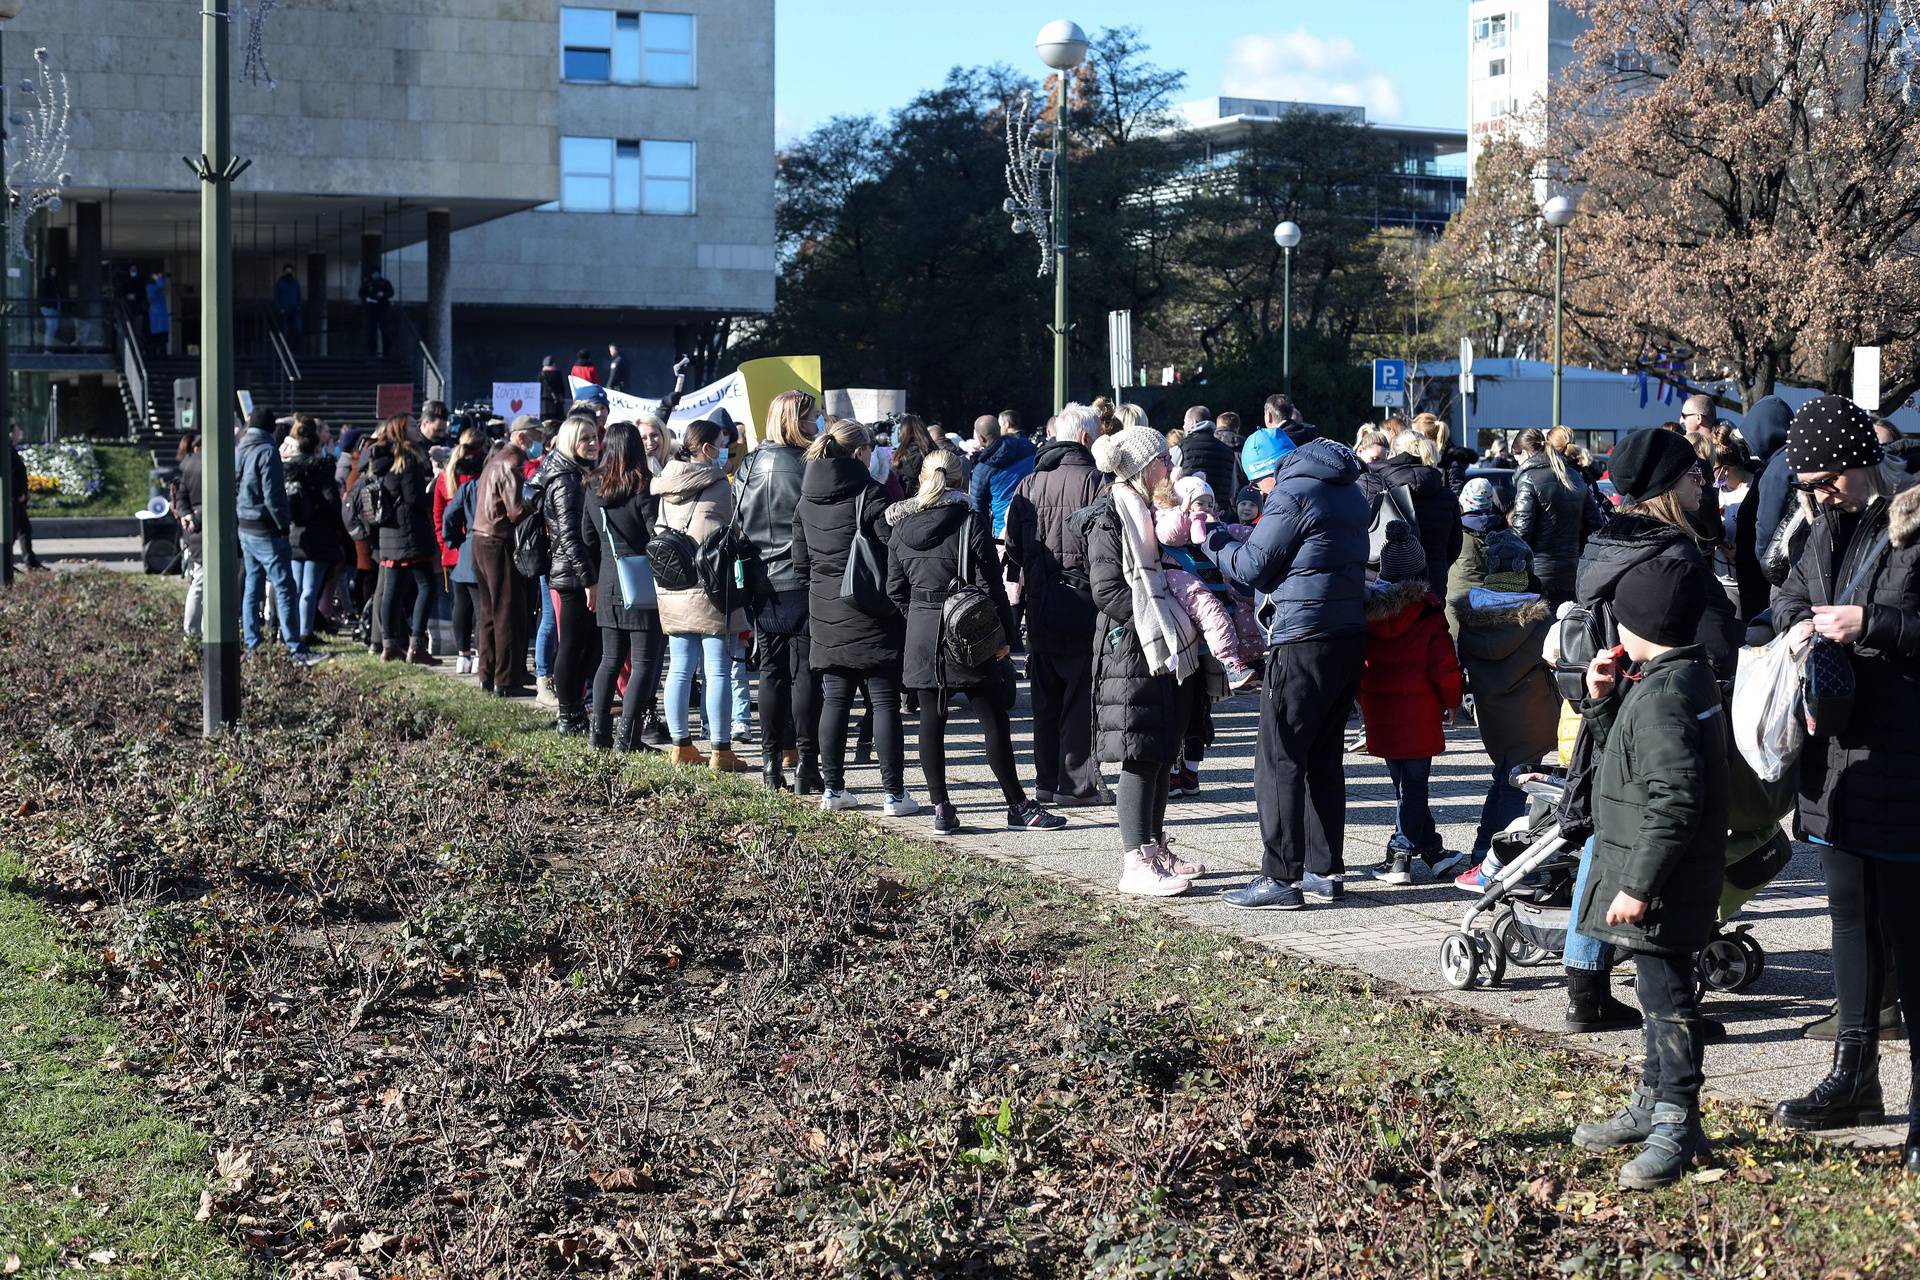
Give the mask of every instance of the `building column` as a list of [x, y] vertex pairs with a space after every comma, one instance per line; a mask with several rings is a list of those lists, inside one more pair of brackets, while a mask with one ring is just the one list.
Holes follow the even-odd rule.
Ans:
[[78, 202], [75, 207], [77, 244], [75, 312], [76, 342], [82, 349], [96, 348], [106, 340], [109, 329], [106, 319], [108, 305], [104, 291], [102, 218], [103, 206], [98, 202]]
[[451, 218], [448, 209], [431, 209], [427, 215], [428, 298], [425, 338], [429, 349], [441, 373], [441, 385], [437, 390], [431, 387], [424, 389], [429, 398], [438, 398], [452, 404], [453, 336], [453, 315], [451, 273]]
[[328, 259], [325, 253], [308, 253], [306, 266], [305, 327], [311, 351], [321, 355], [329, 354], [328, 295]]
[[[383, 233], [363, 231], [361, 238], [361, 281], [353, 285], [355, 299], [361, 318], [360, 325], [363, 350], [369, 355], [374, 354], [376, 345], [373, 332], [374, 318], [369, 308], [358, 302], [360, 284], [377, 269], [382, 269], [383, 245]], [[389, 323], [387, 333], [382, 335], [379, 344], [381, 350], [390, 354], [391, 328]]]

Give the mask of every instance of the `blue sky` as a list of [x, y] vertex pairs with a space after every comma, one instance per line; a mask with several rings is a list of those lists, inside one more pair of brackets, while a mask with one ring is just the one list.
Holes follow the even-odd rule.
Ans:
[[1067, 16], [1091, 31], [1103, 26], [1137, 25], [1155, 63], [1186, 72], [1188, 99], [1225, 94], [1366, 105], [1371, 119], [1464, 128], [1466, 111], [1466, 1], [1462, 0], [1349, 0], [1342, 4], [1278, 0], [1042, 0], [1042, 4], [996, 0], [777, 0], [776, 134], [783, 144], [835, 115], [885, 113], [905, 104], [918, 90], [938, 84], [951, 66], [1000, 62], [1041, 73], [1032, 40], [1045, 21]]

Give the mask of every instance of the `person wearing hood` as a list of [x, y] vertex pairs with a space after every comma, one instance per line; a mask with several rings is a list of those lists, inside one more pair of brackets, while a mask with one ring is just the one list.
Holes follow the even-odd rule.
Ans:
[[1444, 607], [1426, 583], [1426, 557], [1411, 528], [1398, 520], [1388, 522], [1377, 583], [1370, 585], [1365, 603], [1366, 633], [1364, 668], [1358, 694], [1365, 727], [1365, 751], [1385, 761], [1395, 794], [1395, 827], [1376, 875], [1385, 884], [1411, 884], [1416, 858], [1428, 869], [1422, 879], [1434, 880], [1452, 871], [1464, 860], [1461, 854], [1445, 850], [1430, 805], [1431, 761], [1445, 750], [1444, 715], [1461, 705], [1463, 688], [1459, 664], [1446, 627]]
[[1096, 410], [1073, 402], [1056, 415], [1051, 439], [1038, 451], [1033, 471], [1019, 483], [1008, 506], [1004, 534], [1007, 561], [1020, 581], [1028, 647], [1027, 673], [1032, 697], [1036, 799], [1045, 806], [1077, 807], [1110, 802], [1093, 751], [1092, 671], [1095, 618], [1085, 541], [1068, 527], [1071, 516], [1094, 503], [1106, 485], [1090, 450], [1100, 428]]
[[1461, 548], [1450, 569], [1446, 582], [1446, 598], [1450, 629], [1457, 642], [1460, 632], [1459, 613], [1471, 589], [1485, 581], [1488, 540], [1496, 534], [1509, 532], [1507, 519], [1500, 506], [1498, 491], [1486, 477], [1473, 477], [1462, 487], [1458, 500], [1463, 537]]
[[1398, 430], [1391, 443], [1392, 454], [1366, 468], [1358, 482], [1374, 513], [1378, 511], [1388, 490], [1405, 485], [1411, 494], [1418, 537], [1426, 555], [1428, 582], [1446, 583], [1449, 570], [1459, 552], [1463, 536], [1453, 492], [1448, 487], [1443, 473], [1428, 460], [1434, 444], [1411, 427]]
[[1205, 867], [1183, 863], [1173, 855], [1164, 832], [1171, 770], [1182, 758], [1189, 693], [1181, 687], [1201, 674], [1202, 641], [1166, 582], [1154, 528], [1153, 494], [1169, 490], [1171, 470], [1166, 439], [1147, 425], [1130, 425], [1099, 439], [1091, 449], [1095, 464], [1114, 481], [1103, 496], [1068, 519], [1068, 529], [1085, 543], [1091, 596], [1096, 610], [1092, 677], [1096, 751], [1101, 762], [1119, 767], [1116, 807], [1123, 858], [1118, 892], [1136, 896], [1168, 897], [1185, 893]]
[[598, 578], [598, 558], [590, 553], [583, 534], [586, 477], [597, 463], [600, 445], [598, 426], [591, 417], [575, 413], [565, 420], [551, 450], [545, 453], [532, 483], [549, 536], [550, 562], [546, 580], [557, 632], [552, 681], [558, 708], [556, 731], [562, 736], [585, 736], [590, 726], [585, 703], [585, 688], [599, 640], [591, 594]]
[[[1780, 1103], [1774, 1115], [1787, 1128], [1815, 1129], [1879, 1123], [1884, 1110], [1878, 1073], [1879, 1017], [1887, 976], [1882, 957], [1890, 948], [1916, 1067], [1920, 1062], [1920, 929], [1920, 858], [1913, 836], [1920, 823], [1920, 650], [1920, 492], [1901, 471], [1887, 467], [1869, 416], [1845, 397], [1824, 395], [1796, 412], [1785, 451], [1799, 491], [1812, 497], [1820, 510], [1802, 554], [1772, 600], [1774, 626], [1800, 644], [1823, 643], [1827, 657], [1848, 663], [1853, 682], [1851, 705], [1836, 728], [1824, 709], [1800, 756], [1796, 835], [1819, 847], [1828, 891], [1838, 1020], [1832, 1069], [1807, 1095]], [[1911, 1109], [1902, 1163], [1909, 1176], [1920, 1176], [1920, 1110]]]
[[[1263, 670], [1256, 776], [1258, 793], [1270, 801], [1261, 805], [1262, 871], [1243, 889], [1224, 896], [1229, 905], [1243, 909], [1299, 909], [1309, 893], [1325, 902], [1341, 899], [1345, 813], [1344, 730], [1363, 672], [1369, 503], [1358, 485], [1364, 468], [1349, 447], [1319, 438], [1289, 452], [1280, 445], [1283, 434], [1269, 431], [1253, 435], [1242, 450], [1242, 469], [1266, 497], [1262, 516], [1245, 542], [1238, 542], [1223, 528], [1209, 529], [1205, 549], [1229, 582], [1256, 593], [1256, 614], [1270, 641]], [[1448, 494], [1448, 524], [1458, 529]]]
[[241, 616], [245, 650], [255, 652], [264, 641], [260, 627], [267, 589], [273, 592], [282, 640], [292, 655], [300, 655], [298, 592], [293, 569], [290, 536], [292, 521], [283, 465], [275, 440], [273, 415], [267, 409], [257, 409], [249, 416], [235, 453], [235, 510], [243, 573]]
[[1793, 498], [1792, 477], [1784, 452], [1794, 412], [1779, 396], [1769, 396], [1756, 403], [1743, 420], [1739, 430], [1752, 456], [1757, 476], [1735, 514], [1733, 537], [1735, 572], [1743, 618], [1750, 619], [1768, 607], [1772, 586], [1762, 571], [1759, 557], [1771, 542]]
[[[886, 491], [869, 473], [873, 437], [866, 427], [844, 419], [833, 422], [810, 443], [795, 513], [792, 558], [794, 570], [808, 583], [810, 663], [821, 679], [820, 749], [823, 780], [822, 811], [839, 811], [858, 807], [859, 799], [846, 787], [845, 771], [849, 717], [854, 700], [863, 689], [868, 697], [888, 816], [909, 816], [919, 808], [906, 789], [900, 710], [904, 622], [885, 595]], [[861, 584], [866, 589], [878, 588], [879, 597], [861, 600], [842, 593], [857, 542], [863, 558], [883, 572], [878, 581]]]
[[[818, 741], [820, 680], [811, 667], [806, 578], [793, 563], [794, 517], [800, 498], [806, 465], [805, 451], [814, 438], [816, 403], [812, 395], [792, 389], [775, 397], [768, 411], [768, 439], [748, 456], [737, 477], [739, 532], [754, 553], [748, 565], [747, 594], [759, 664], [762, 724], [766, 734], [762, 780], [771, 789], [785, 789], [781, 752], [791, 746], [797, 768], [794, 784], [799, 795], [818, 795], [822, 789]], [[781, 739], [779, 726], [791, 726], [791, 743]]]
[[[946, 775], [946, 740], [949, 694], [964, 693], [981, 723], [987, 760], [1006, 803], [1006, 827], [1017, 830], [1050, 830], [1065, 826], [1065, 820], [1029, 800], [1018, 777], [1009, 722], [1016, 686], [1008, 642], [1014, 633], [1014, 618], [1005, 593], [1000, 561], [982, 518], [961, 488], [962, 472], [958, 455], [942, 450], [926, 456], [916, 496], [889, 507], [888, 595], [906, 620], [902, 685], [919, 693], [919, 757], [933, 811], [934, 834], [951, 835], [961, 831], [959, 815], [950, 798]], [[943, 650], [943, 614], [954, 591], [971, 586], [984, 588], [999, 615], [1003, 642], [991, 659], [978, 667], [956, 665]]]
[[[718, 602], [698, 583], [691, 588], [658, 592], [659, 623], [669, 647], [665, 696], [667, 727], [674, 743], [670, 759], [676, 765], [698, 765], [704, 758], [692, 744], [689, 720], [691, 690], [696, 670], [701, 671], [705, 695], [703, 719], [712, 747], [705, 760], [713, 772], [738, 772], [747, 768], [734, 752], [731, 735], [732, 661], [727, 649], [729, 638], [744, 622], [737, 593], [728, 590]], [[704, 419], [688, 426], [682, 436], [680, 456], [666, 466], [650, 487], [659, 500], [656, 527], [683, 532], [697, 547], [732, 522], [735, 506], [721, 456], [722, 428]]]
[[1496, 529], [1484, 541], [1484, 579], [1470, 586], [1457, 603], [1457, 651], [1474, 696], [1474, 722], [1493, 769], [1469, 858], [1486, 877], [1498, 871], [1498, 861], [1489, 861], [1493, 839], [1526, 810], [1526, 796], [1509, 781], [1515, 767], [1535, 764], [1556, 747], [1560, 701], [1542, 652], [1553, 610], [1530, 581], [1531, 554], [1527, 545], [1511, 532]]
[[1003, 537], [1007, 508], [1018, 485], [1034, 468], [1037, 451], [1031, 441], [1019, 433], [1017, 423], [1008, 426], [1007, 414], [998, 418], [984, 415], [975, 422], [975, 434], [982, 447], [974, 456], [968, 492], [978, 510], [991, 515], [993, 537]]

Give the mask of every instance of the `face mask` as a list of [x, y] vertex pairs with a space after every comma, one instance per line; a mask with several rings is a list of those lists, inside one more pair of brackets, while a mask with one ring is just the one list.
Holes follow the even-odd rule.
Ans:
[[715, 465], [724, 466], [728, 461], [730, 454], [729, 450], [723, 447], [717, 450], [715, 458]]
[[824, 414], [819, 414], [816, 419], [816, 433], [824, 433], [827, 428], [827, 420]]
[[527, 446], [526, 451], [527, 455], [530, 460], [537, 460], [544, 454], [544, 445], [542, 441], [538, 440], [534, 440]]

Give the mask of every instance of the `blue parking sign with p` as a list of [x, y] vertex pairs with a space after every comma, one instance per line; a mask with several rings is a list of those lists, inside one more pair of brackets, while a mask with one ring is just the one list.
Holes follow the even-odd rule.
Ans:
[[1377, 407], [1404, 407], [1406, 400], [1407, 376], [1407, 366], [1405, 361], [1392, 359], [1376, 359], [1373, 363], [1373, 404]]

